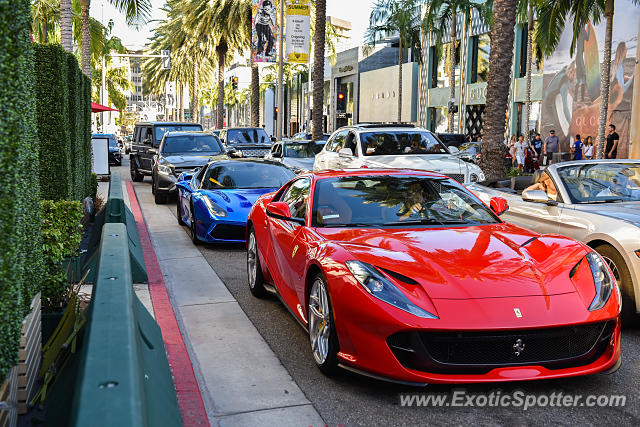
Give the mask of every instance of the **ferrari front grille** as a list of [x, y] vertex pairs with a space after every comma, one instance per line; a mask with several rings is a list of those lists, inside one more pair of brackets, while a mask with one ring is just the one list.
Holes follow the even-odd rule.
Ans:
[[388, 338], [387, 343], [394, 354], [405, 367], [426, 372], [457, 373], [484, 373], [496, 367], [530, 365], [539, 365], [554, 369], [584, 365], [592, 362], [604, 352], [615, 329], [615, 321], [611, 321], [564, 327], [527, 330], [492, 331], [477, 332], [473, 331], [447, 332], [410, 331], [398, 333]]

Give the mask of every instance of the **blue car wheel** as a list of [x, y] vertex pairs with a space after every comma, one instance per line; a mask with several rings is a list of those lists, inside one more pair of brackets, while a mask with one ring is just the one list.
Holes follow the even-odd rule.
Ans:
[[177, 220], [179, 225], [182, 226], [186, 225], [182, 218], [182, 210], [181, 206], [182, 204], [182, 200], [180, 192], [178, 192], [177, 203], [176, 202], [177, 210]]
[[193, 204], [191, 204], [190, 215], [190, 235], [191, 239], [194, 245], [199, 245], [203, 242], [198, 238], [196, 230], [196, 222], [194, 213]]

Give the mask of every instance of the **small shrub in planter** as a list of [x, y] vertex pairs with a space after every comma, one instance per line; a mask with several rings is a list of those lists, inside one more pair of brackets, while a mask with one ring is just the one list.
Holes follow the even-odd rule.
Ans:
[[55, 201], [45, 200], [42, 204], [42, 231], [45, 271], [41, 287], [43, 312], [58, 312], [63, 310], [67, 302], [69, 286], [66, 274], [62, 267], [62, 261], [66, 258], [76, 256], [80, 245], [83, 230], [81, 223], [83, 215], [82, 204], [78, 201]]

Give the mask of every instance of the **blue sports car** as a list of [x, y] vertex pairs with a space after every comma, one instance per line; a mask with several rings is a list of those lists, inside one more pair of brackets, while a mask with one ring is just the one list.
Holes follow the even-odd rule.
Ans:
[[247, 217], [252, 206], [259, 196], [277, 190], [297, 175], [293, 171], [281, 163], [260, 159], [226, 159], [211, 161], [196, 172], [180, 174], [177, 184], [177, 213], [178, 223], [189, 227], [192, 241], [196, 244], [204, 242], [212, 243], [219, 242], [244, 242]]

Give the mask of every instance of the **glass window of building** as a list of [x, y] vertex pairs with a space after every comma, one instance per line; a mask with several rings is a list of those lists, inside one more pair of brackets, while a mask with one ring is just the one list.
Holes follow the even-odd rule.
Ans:
[[[449, 74], [451, 62], [451, 43], [447, 43], [439, 46], [435, 49], [437, 60], [438, 58], [437, 77], [438, 87], [449, 87]], [[455, 57], [455, 85], [460, 85], [460, 44], [458, 40], [456, 44]]]
[[482, 34], [482, 35], [471, 37], [470, 42], [472, 45], [471, 70], [471, 74], [470, 79], [471, 83], [486, 82], [488, 77], [490, 48], [490, 39], [489, 34]]

